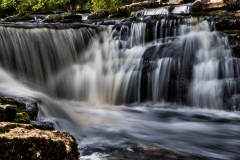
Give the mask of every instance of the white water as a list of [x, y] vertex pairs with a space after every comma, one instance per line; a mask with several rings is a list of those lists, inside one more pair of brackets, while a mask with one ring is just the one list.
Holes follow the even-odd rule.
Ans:
[[[145, 35], [146, 23], [132, 23], [130, 30], [130, 35], [123, 43], [121, 37], [116, 37], [117, 30], [112, 30], [112, 26], [102, 28], [101, 36], [96, 36], [94, 31], [76, 30], [71, 29], [58, 31], [46, 29], [38, 29], [26, 30], [1, 27], [1, 56], [5, 61], [1, 62], [0, 75], [0, 92], [5, 95], [16, 97], [27, 101], [33, 101], [38, 103], [41, 111], [38, 119], [54, 121], [56, 129], [70, 132], [76, 137], [80, 145], [80, 150], [89, 147], [98, 147], [103, 148], [107, 146], [123, 148], [127, 151], [132, 151], [130, 143], [135, 143], [145, 148], [162, 147], [208, 157], [222, 159], [238, 159], [238, 151], [240, 147], [239, 128], [240, 114], [236, 111], [229, 112], [223, 110], [225, 106], [223, 99], [226, 88], [231, 91], [235, 84], [232, 80], [239, 77], [238, 72], [233, 70], [239, 66], [234, 63], [226, 38], [221, 36], [216, 32], [211, 32], [208, 23], [204, 21], [196, 25], [178, 24], [176, 19], [174, 30], [164, 30], [165, 36], [154, 36], [153, 43], [146, 43]], [[183, 86], [172, 87], [170, 81], [183, 80], [190, 81], [188, 90], [184, 92], [187, 99], [187, 105], [180, 105], [176, 103], [166, 102], [171, 91], [175, 91], [174, 96], [178, 96], [178, 89]], [[106, 159], [112, 155], [104, 153], [93, 153], [85, 155], [82, 151], [82, 159]], [[81, 33], [89, 33], [87, 37], [91, 38], [89, 45], [79, 49], [77, 46], [85, 41]], [[161, 26], [154, 33], [163, 34], [162, 27], [167, 28], [165, 21], [161, 20], [154, 26]], [[21, 59], [15, 67], [13, 57]], [[147, 51], [152, 47], [155, 49], [148, 56]], [[43, 58], [36, 58], [35, 56], [44, 54]], [[150, 66], [145, 72], [145, 64]], [[142, 102], [145, 95], [147, 95], [146, 101]], [[237, 89], [233, 93], [237, 95]], [[39, 42], [46, 40], [43, 44]], [[39, 44], [43, 46], [36, 48]], [[120, 43], [124, 44], [119, 48]], [[172, 20], [169, 24], [174, 24]], [[29, 71], [29, 67], [34, 70]], [[54, 55], [53, 59], [49, 58]]]
[[135, 14], [134, 12], [135, 17], [136, 15], [139, 16], [146, 16], [161, 15], [178, 14], [186, 14], [190, 13], [190, 4], [184, 4], [186, 5], [181, 5], [171, 6], [172, 8], [168, 7], [170, 6], [163, 7], [152, 9], [141, 10], [136, 12]]

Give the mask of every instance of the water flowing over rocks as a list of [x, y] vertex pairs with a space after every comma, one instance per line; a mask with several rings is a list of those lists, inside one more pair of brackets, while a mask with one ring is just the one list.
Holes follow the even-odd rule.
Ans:
[[26, 107], [26, 111], [29, 116], [31, 120], [36, 120], [38, 115], [39, 109], [37, 105], [37, 103], [29, 103], [31, 104], [27, 104]]
[[[132, 145], [132, 146], [126, 149], [127, 148], [114, 147], [110, 147], [106, 146], [105, 148], [97, 147], [90, 147], [82, 148], [82, 154], [87, 155], [92, 155], [90, 156], [82, 156], [83, 159], [87, 159], [87, 158], [91, 159], [97, 153], [104, 153], [106, 157], [109, 160], [125, 160], [123, 159], [130, 160], [144, 160], [148, 159], [155, 160], [163, 159], [170, 160], [180, 160], [178, 159], [185, 160], [203, 160], [206, 158], [204, 157], [182, 153], [164, 148], [143, 148], [139, 146], [135, 145]], [[106, 155], [110, 155], [111, 156], [106, 156]]]
[[[44, 143], [53, 148], [51, 152], [55, 154], [53, 144], [65, 151], [69, 149], [65, 142], [56, 142], [49, 137], [61, 134], [53, 129], [66, 130], [78, 136], [82, 158], [97, 157], [98, 152], [109, 159], [234, 159], [238, 158], [239, 139], [240, 81], [240, 67], [239, 2], [234, 0], [163, 0], [150, 2], [139, 2], [113, 10], [94, 13], [84, 12], [45, 14], [35, 14], [30, 16], [20, 15], [7, 18], [0, 23], [0, 52], [1, 74], [0, 91], [10, 95], [13, 90], [16, 96], [34, 98], [37, 102], [29, 102], [24, 110], [30, 115], [31, 125], [10, 124], [18, 127], [7, 129], [6, 138], [8, 143], [9, 135], [17, 133], [21, 139], [25, 136], [21, 132], [32, 134], [36, 131], [38, 135], [44, 135], [47, 139], [35, 141]], [[33, 152], [26, 156], [38, 158], [46, 152], [36, 152], [34, 146]], [[6, 109], [14, 108], [10, 102], [8, 107], [4, 106], [0, 107], [0, 113], [6, 114]], [[140, 147], [133, 147], [129, 142], [135, 141]], [[158, 149], [151, 149], [155, 144]], [[5, 118], [12, 122], [13, 118]], [[103, 144], [111, 144], [109, 148]], [[166, 146], [171, 149], [161, 149]], [[18, 146], [17, 140], [13, 144]], [[27, 143], [30, 147], [32, 142]], [[126, 148], [117, 147], [118, 145]]]

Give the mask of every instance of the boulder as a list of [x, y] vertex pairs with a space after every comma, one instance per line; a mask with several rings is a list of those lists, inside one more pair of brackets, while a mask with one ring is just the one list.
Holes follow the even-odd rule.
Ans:
[[5, 104], [14, 105], [18, 108], [16, 108], [17, 112], [25, 112], [26, 110], [26, 105], [23, 103], [14, 99], [10, 98], [6, 98], [2, 96], [0, 96], [0, 104]]
[[201, 0], [202, 4], [202, 7], [203, 11], [210, 11], [214, 10], [225, 9], [226, 7], [225, 2], [224, 4], [224, 0]]
[[238, 0], [224, 0], [224, 2], [226, 5], [228, 10], [239, 10], [240, 8], [240, 1]]
[[236, 17], [235, 18], [233, 17], [226, 16], [222, 17], [218, 19], [217, 20], [216, 26], [217, 30], [223, 31], [224, 30], [238, 30], [240, 27], [240, 19]]
[[0, 122], [8, 121], [9, 122], [14, 122], [15, 120], [16, 110], [16, 106], [12, 105], [0, 105], [0, 116], [1, 114], [0, 118]]
[[29, 124], [30, 123], [30, 119], [28, 114], [26, 112], [22, 112], [20, 113], [16, 113], [15, 120], [14, 122], [18, 123], [22, 123]]
[[91, 15], [88, 16], [88, 19], [103, 19], [108, 17], [109, 16], [109, 12], [107, 11], [103, 11], [99, 12], [96, 12]]
[[35, 128], [43, 130], [54, 130], [54, 124], [51, 122], [36, 121], [31, 121], [31, 123]]
[[26, 107], [26, 111], [29, 116], [31, 120], [36, 120], [36, 119], [38, 115], [39, 109], [36, 103], [30, 103], [32, 104], [27, 104]]
[[29, 15], [23, 14], [20, 14], [12, 16], [5, 18], [5, 20], [3, 21], [8, 22], [16, 22], [29, 21], [33, 20], [33, 17]]
[[192, 2], [191, 9], [191, 11], [194, 12], [201, 12], [202, 11], [203, 3], [199, 0], [197, 2], [196, 0], [193, 4]]
[[183, 0], [163, 0], [160, 2], [164, 3], [169, 4], [178, 4], [183, 3]]
[[64, 13], [60, 14], [56, 14], [48, 16], [44, 21], [43, 19], [43, 22], [50, 23], [57, 23], [55, 22], [66, 23], [81, 22], [82, 18], [82, 16], [81, 15], [77, 15], [69, 13]]
[[77, 143], [74, 137], [69, 134], [64, 132], [54, 131], [46, 131], [35, 129], [32, 125], [28, 124], [21, 124], [5, 122], [0, 122], [0, 159], [6, 159], [11, 160], [16, 159], [20, 160], [21, 159], [26, 160], [24, 159], [46, 160], [44, 159], [51, 160], [78, 160], [79, 156], [78, 147]]
[[240, 31], [238, 30], [225, 30], [224, 32], [223, 30], [224, 36], [227, 36], [229, 41], [229, 45], [231, 46], [232, 50], [232, 56], [239, 58], [240, 58]]

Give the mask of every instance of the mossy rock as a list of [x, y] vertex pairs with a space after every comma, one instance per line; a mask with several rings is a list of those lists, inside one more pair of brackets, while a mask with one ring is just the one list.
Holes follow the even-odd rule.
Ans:
[[16, 123], [4, 122], [0, 122], [0, 134], [6, 133], [10, 131], [10, 130], [15, 128], [18, 127], [24, 128], [29, 130], [34, 129], [35, 129], [35, 127], [29, 124], [22, 124]]
[[5, 97], [0, 95], [0, 103], [4, 105], [7, 104], [13, 105], [17, 106], [16, 111], [17, 113], [22, 112], [26, 112], [26, 105], [23, 103], [11, 98], [5, 98]]
[[0, 131], [4, 129], [4, 132], [0, 132], [0, 159], [3, 160], [16, 160], [14, 159], [30, 160], [34, 159], [35, 160], [78, 160], [79, 156], [78, 145], [74, 137], [69, 134], [65, 132], [53, 131], [46, 131], [35, 129], [29, 124], [21, 124], [4, 122], [0, 122]]
[[9, 122], [15, 122], [16, 110], [17, 107], [14, 105], [0, 105], [0, 116], [1, 114], [0, 118], [0, 122], [6, 121]]
[[32, 16], [31, 16], [27, 14], [20, 14], [12, 16], [5, 18], [6, 23], [7, 22], [14, 22], [25, 21], [29, 21], [33, 20]]
[[30, 123], [30, 119], [28, 114], [26, 112], [22, 112], [20, 113], [16, 113], [15, 120], [16, 123], [22, 123], [29, 124]]

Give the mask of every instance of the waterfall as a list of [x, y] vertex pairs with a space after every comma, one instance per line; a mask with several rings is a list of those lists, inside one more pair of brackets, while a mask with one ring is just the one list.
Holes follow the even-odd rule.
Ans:
[[239, 159], [240, 141], [239, 137], [240, 127], [240, 62], [238, 58], [233, 57], [228, 40], [222, 33], [215, 30], [214, 21], [207, 21], [203, 18], [177, 15], [171, 13], [188, 13], [189, 9], [187, 5], [173, 7], [167, 7], [141, 12], [148, 16], [139, 16], [118, 20], [103, 20], [89, 24], [76, 23], [68, 24], [22, 23], [0, 23], [0, 94], [15, 98], [27, 103], [36, 103], [40, 110], [37, 121], [52, 121], [56, 130], [69, 132], [77, 139], [82, 159], [106, 158], [113, 159], [150, 159], [154, 156], [161, 160], [158, 150], [162, 152], [162, 148], [171, 150], [165, 156], [172, 156], [173, 151], [178, 151], [181, 158], [194, 159], [222, 159], [226, 160]]
[[178, 14], [189, 14], [190, 12], [190, 4], [184, 4], [184, 5], [168, 6], [161, 7], [153, 9], [142, 10], [138, 11], [137, 12], [132, 15], [134, 16], [146, 16], [161, 15]]
[[78, 59], [82, 52], [87, 48], [88, 44], [93, 36], [97, 34], [95, 30], [90, 28], [70, 29], [63, 30], [61, 29], [35, 28], [29, 29], [18, 28], [0, 27], [0, 66], [6, 69], [14, 74], [14, 76], [24, 83], [33, 83], [32, 86], [38, 86], [38, 88], [42, 88], [42, 85], [57, 72], [63, 70]]
[[[238, 71], [234, 68], [239, 68], [239, 62], [231, 56], [231, 51], [226, 37], [221, 36], [219, 32], [214, 31], [213, 23], [205, 21], [201, 18], [179, 19], [170, 19], [156, 18], [150, 21], [122, 21], [115, 25], [103, 26], [98, 26], [101, 32], [99, 35], [96, 30], [92, 28], [81, 27], [77, 29], [70, 28], [66, 29], [30, 28], [23, 29], [19, 28], [4, 27], [0, 27], [0, 46], [1, 66], [10, 72], [23, 83], [28, 85], [45, 93], [52, 97], [85, 101], [94, 104], [98, 103], [119, 104], [148, 101], [156, 102], [167, 101], [180, 103], [198, 107], [218, 109], [234, 109], [234, 106], [229, 103], [238, 93], [237, 87], [235, 81], [239, 76]], [[187, 9], [187, 5], [183, 7], [175, 7], [175, 10]]]

